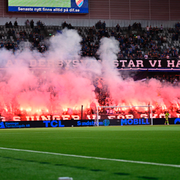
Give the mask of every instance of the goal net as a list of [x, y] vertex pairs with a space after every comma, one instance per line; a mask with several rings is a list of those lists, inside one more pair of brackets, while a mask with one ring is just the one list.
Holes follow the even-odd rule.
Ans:
[[108, 126], [109, 125], [148, 125], [153, 125], [153, 113], [151, 104], [146, 106], [97, 106], [97, 110], [96, 119], [95, 125], [99, 126], [102, 125]]

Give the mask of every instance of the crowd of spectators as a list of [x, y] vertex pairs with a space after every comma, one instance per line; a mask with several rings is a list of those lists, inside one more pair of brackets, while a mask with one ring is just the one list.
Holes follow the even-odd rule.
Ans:
[[66, 23], [66, 22], [67, 21], [63, 22], [61, 26], [62, 26], [62, 29], [66, 28], [69, 29], [74, 29], [74, 27], [69, 23], [70, 24]]
[[154, 74], [155, 75], [147, 76], [146, 81], [147, 81], [151, 78], [153, 78], [158, 80], [163, 84], [161, 85], [166, 84], [166, 85], [169, 84], [173, 84], [171, 85], [176, 86], [180, 85], [180, 76], [179, 75], [165, 74], [160, 75]]
[[31, 20], [32, 21], [26, 20], [25, 25], [26, 26], [22, 27], [18, 30], [17, 29], [19, 26], [16, 20], [14, 23], [14, 26], [10, 20], [9, 24], [8, 22], [6, 22], [5, 27], [6, 31], [3, 32], [1, 26], [0, 33], [0, 49], [2, 48], [6, 48], [7, 50], [11, 50], [15, 53], [16, 51], [24, 48], [23, 44], [26, 42], [28, 42], [29, 46], [28, 47], [32, 50], [36, 49], [37, 50], [42, 53], [46, 51], [47, 50], [47, 46], [46, 45], [43, 41], [44, 41], [45, 37], [43, 33], [41, 33], [41, 30], [44, 30], [44, 24], [40, 21], [39, 20], [36, 24], [36, 26], [34, 26], [34, 22], [35, 21]]
[[168, 43], [167, 38], [167, 34], [163, 33], [163, 26], [157, 27], [147, 27], [143, 30], [140, 23], [135, 23], [131, 26], [130, 24], [124, 32], [126, 33], [123, 35], [123, 31], [119, 24], [112, 28], [106, 28], [105, 22], [98, 21], [93, 27], [86, 29], [86, 33], [83, 34], [81, 29], [78, 29], [79, 34], [83, 37], [82, 46], [82, 56], [93, 56], [98, 58], [97, 51], [99, 47], [100, 39], [103, 37], [107, 37], [114, 36], [119, 42], [120, 50], [118, 54], [118, 59], [146, 59], [150, 58], [153, 59], [157, 58], [161, 59], [178, 58], [180, 57], [180, 52], [177, 43], [177, 47], [171, 45], [174, 41], [178, 41], [179, 34], [179, 28], [177, 24], [174, 28], [167, 29], [167, 33], [170, 29], [174, 32], [169, 32], [170, 36], [172, 33], [172, 37], [171, 43]]
[[[99, 58], [97, 51], [99, 47], [101, 38], [104, 37], [108, 37], [112, 36], [116, 38], [119, 42], [120, 51], [117, 55], [119, 59], [146, 59], [150, 58], [152, 59], [156, 58], [163, 59], [176, 58], [180, 58], [179, 42], [180, 28], [180, 22], [176, 23], [174, 27], [164, 30], [163, 26], [158, 27], [154, 27], [148, 26], [146, 28], [142, 28], [140, 23], [132, 23], [134, 24], [122, 28], [118, 23], [115, 27], [109, 28], [106, 27], [106, 22], [98, 21], [93, 27], [89, 27], [83, 28], [73, 27], [72, 25], [65, 22], [60, 26], [62, 30], [63, 28], [73, 29], [77, 29], [78, 33], [82, 36], [82, 40], [81, 45], [82, 45], [81, 54], [83, 56], [90, 56], [94, 57]], [[6, 30], [3, 34], [0, 28], [0, 35], [1, 43], [0, 48], [5, 48], [14, 52], [20, 48], [19, 44], [26, 41], [30, 42], [32, 50], [36, 49], [42, 53], [48, 50], [48, 45], [44, 43], [44, 39], [50, 34], [45, 33], [45, 27], [48, 28], [40, 21], [36, 22], [36, 25], [34, 25], [34, 21], [27, 19], [24, 27], [18, 31], [17, 30], [19, 27], [17, 20], [13, 24], [10, 20], [10, 22], [6, 22], [5, 27]], [[171, 45], [176, 42], [175, 46]], [[169, 39], [166, 37], [170, 37]]]

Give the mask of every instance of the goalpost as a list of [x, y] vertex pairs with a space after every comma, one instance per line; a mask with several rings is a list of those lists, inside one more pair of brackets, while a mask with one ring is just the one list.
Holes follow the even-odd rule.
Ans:
[[[140, 107], [141, 109], [144, 108], [144, 112], [148, 113], [148, 119], [150, 119], [150, 122], [152, 126], [153, 124], [153, 116], [152, 105], [147, 105], [145, 106], [97, 106], [97, 110], [95, 111], [97, 111], [96, 118], [96, 125], [99, 126], [99, 109], [105, 109], [114, 111], [118, 109], [119, 114], [123, 113], [122, 112], [124, 113], [124, 110], [123, 109], [129, 110], [132, 109], [130, 110], [135, 111], [137, 112]], [[118, 113], [114, 113], [114, 114], [110, 112], [107, 112], [106, 116], [107, 115], [118, 115]], [[128, 119], [127, 117], [126, 119]]]

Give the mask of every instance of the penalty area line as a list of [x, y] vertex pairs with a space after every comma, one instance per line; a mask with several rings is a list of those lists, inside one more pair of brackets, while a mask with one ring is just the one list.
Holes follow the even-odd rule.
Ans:
[[38, 151], [33, 150], [21, 149], [10, 148], [0, 147], [0, 150], [6, 150], [22, 152], [36, 153], [43, 154], [53, 155], [60, 156], [73, 157], [78, 158], [91, 159], [102, 160], [109, 161], [120, 162], [131, 163], [138, 164], [151, 165], [160, 166], [169, 167], [173, 167], [180, 168], [180, 165], [170, 164], [156, 163], [152, 162], [136, 161], [131, 160], [117, 159], [108, 158], [96, 157], [90, 156], [76, 155], [70, 154], [56, 153], [52, 152]]

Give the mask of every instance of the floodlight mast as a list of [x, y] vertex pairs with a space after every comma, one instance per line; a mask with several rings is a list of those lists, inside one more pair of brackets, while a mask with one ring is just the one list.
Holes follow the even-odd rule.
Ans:
[[98, 109], [101, 107], [102, 108], [120, 108], [118, 107], [123, 108], [125, 108], [132, 107], [130, 108], [135, 107], [146, 107], [151, 108], [151, 112], [150, 116], [151, 120], [151, 125], [153, 125], [153, 121], [152, 110], [152, 105], [147, 105], [145, 106], [97, 106], [97, 114], [96, 121], [96, 125], [99, 126], [99, 118], [98, 117], [99, 113]]

